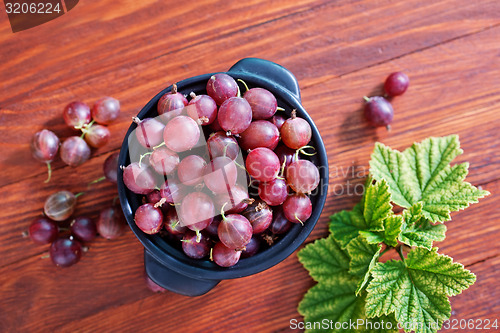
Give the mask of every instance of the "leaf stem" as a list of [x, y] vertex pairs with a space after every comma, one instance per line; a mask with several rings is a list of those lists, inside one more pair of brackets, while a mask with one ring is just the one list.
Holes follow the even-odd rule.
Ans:
[[400, 245], [398, 245], [398, 251], [397, 251], [399, 255], [403, 262], [405, 262], [405, 258], [403, 252], [403, 247]]

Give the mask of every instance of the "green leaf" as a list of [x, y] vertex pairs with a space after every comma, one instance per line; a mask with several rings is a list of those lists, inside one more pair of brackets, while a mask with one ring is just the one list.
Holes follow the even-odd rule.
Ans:
[[[365, 330], [363, 325], [353, 329], [338, 329], [324, 330], [320, 328], [323, 323], [344, 323], [349, 324], [358, 320], [366, 320], [365, 309], [366, 292], [358, 298], [355, 293], [360, 278], [348, 274], [349, 264], [349, 256], [346, 250], [342, 250], [338, 242], [331, 235], [327, 238], [318, 240], [304, 247], [298, 254], [300, 261], [318, 283], [307, 292], [299, 305], [298, 310], [304, 317], [306, 328], [309, 322], [311, 328], [305, 332], [382, 332], [382, 330], [369, 329]], [[393, 315], [369, 320], [373, 324], [381, 320], [392, 322], [392, 327], [396, 327]], [[397, 330], [390, 330], [390, 332], [397, 332]], [[315, 328], [313, 323], [318, 323]]]
[[[327, 280], [320, 283], [310, 289], [305, 295], [303, 299], [299, 304], [298, 309], [299, 313], [304, 317], [304, 322], [320, 322], [326, 319], [335, 322], [342, 322], [352, 320], [359, 318], [364, 318], [364, 300], [356, 297], [355, 293], [356, 283], [352, 277], [346, 276], [339, 277], [334, 275]], [[306, 332], [318, 332], [323, 330], [317, 329], [310, 329]]]
[[348, 244], [347, 251], [351, 259], [349, 266], [349, 273], [354, 276], [358, 277], [361, 279], [358, 284], [358, 288], [356, 290], [356, 295], [360, 295], [359, 294], [369, 280], [371, 270], [376, 264], [381, 252], [382, 246], [373, 245], [368, 243], [366, 239], [362, 236], [358, 236]]
[[[383, 316], [379, 318], [367, 319], [365, 313], [366, 293], [358, 298], [354, 293], [356, 286], [356, 282], [352, 279], [342, 279], [332, 278], [329, 282], [319, 283], [308, 290], [303, 299], [299, 304], [298, 311], [304, 318], [304, 323], [306, 328], [305, 332], [309, 333], [318, 332], [340, 332], [344, 333], [351, 332], [397, 332], [395, 320], [390, 316]], [[375, 329], [375, 323], [380, 323], [383, 319], [386, 326], [388, 321], [393, 329]], [[369, 321], [369, 329], [365, 328], [365, 325], [355, 325], [358, 321], [362, 322]], [[344, 328], [340, 326], [336, 329], [335, 324], [345, 325]]]
[[331, 216], [329, 228], [331, 232], [339, 242], [344, 249], [350, 241], [358, 236], [360, 230], [366, 230], [367, 226], [363, 216], [362, 206], [358, 204], [350, 211], [342, 211]]
[[376, 143], [374, 151], [371, 156], [370, 165], [370, 170], [375, 180], [386, 180], [389, 187], [393, 202], [400, 206], [407, 208], [418, 202], [423, 202], [422, 215], [431, 222], [442, 222], [450, 219], [450, 212], [461, 210], [476, 202], [490, 192], [479, 190], [464, 180], [468, 172], [468, 163], [463, 163], [452, 166], [448, 165], [455, 157], [462, 153], [457, 134], [446, 137], [436, 138], [432, 137], [414, 145], [402, 152], [391, 149], [380, 143]]
[[380, 231], [384, 230], [383, 222], [385, 218], [392, 214], [391, 195], [387, 184], [385, 180], [375, 182], [375, 184], [370, 184], [365, 191], [363, 205], [363, 214], [368, 230], [373, 231]]
[[341, 274], [347, 274], [349, 267], [349, 257], [347, 253], [341, 249], [339, 245], [331, 235], [330, 237], [317, 240], [313, 243], [309, 244], [298, 252], [298, 259], [309, 272], [309, 273], [315, 281], [328, 280], [331, 276]]
[[361, 202], [354, 207], [352, 211], [342, 211], [330, 217], [330, 232], [340, 241], [342, 248], [346, 248], [349, 243], [358, 236], [360, 231], [365, 231], [376, 232], [384, 230], [384, 222], [387, 217], [393, 214], [392, 209], [392, 205], [390, 204], [391, 198], [387, 184], [384, 180], [377, 182], [373, 184], [369, 175], [365, 193]]
[[403, 217], [400, 215], [393, 215], [384, 220], [384, 241], [387, 245], [395, 247], [398, 243], [397, 240], [399, 235], [401, 231], [401, 227], [403, 222]]
[[404, 221], [406, 225], [411, 225], [415, 224], [421, 219], [422, 215], [423, 203], [421, 202], [417, 202], [409, 208], [403, 211], [403, 215]]
[[374, 317], [394, 313], [398, 322], [403, 325], [422, 324], [412, 328], [416, 333], [436, 332], [441, 326], [444, 320], [448, 319], [451, 313], [451, 308], [447, 296], [455, 296], [475, 282], [475, 275], [458, 263], [453, 263], [451, 258], [437, 253], [437, 247], [431, 251], [421, 248], [417, 248], [409, 253], [406, 261], [391, 261], [384, 263], [378, 263], [372, 270], [372, 279], [367, 289], [368, 294], [366, 308], [367, 317]]
[[445, 240], [446, 226], [442, 224], [433, 224], [423, 217], [422, 212], [422, 203], [419, 202], [403, 212], [404, 219], [398, 239], [402, 242], [410, 246], [422, 247], [431, 250], [434, 241], [440, 241]]
[[384, 231], [373, 232], [369, 231], [359, 231], [360, 235], [362, 235], [367, 239], [368, 243], [373, 244], [384, 243], [390, 246], [396, 247], [398, 243], [397, 241], [401, 231], [401, 227], [403, 223], [403, 217], [400, 215], [393, 215], [388, 217], [384, 221]]

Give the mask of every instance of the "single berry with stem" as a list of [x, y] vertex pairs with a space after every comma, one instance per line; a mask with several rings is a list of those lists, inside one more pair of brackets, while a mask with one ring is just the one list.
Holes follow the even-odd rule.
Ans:
[[266, 182], [270, 181], [276, 178], [279, 172], [281, 167], [279, 159], [277, 155], [269, 148], [260, 147], [253, 150], [249, 153], [245, 162], [246, 168], [250, 176], [254, 178], [259, 181]]
[[222, 242], [217, 242], [212, 251], [211, 256], [214, 262], [218, 265], [222, 267], [230, 267], [235, 265], [239, 260], [241, 255], [241, 251], [240, 251], [226, 247]]
[[124, 231], [125, 226], [125, 222], [123, 214], [119, 206], [114, 205], [100, 211], [100, 214], [96, 224], [98, 233], [103, 237], [109, 240], [115, 239], [122, 235]]
[[312, 205], [310, 200], [308, 196], [301, 194], [296, 193], [289, 196], [285, 201], [282, 206], [284, 215], [286, 219], [293, 223], [300, 223], [303, 225], [306, 220], [311, 216], [312, 212]]
[[84, 139], [78, 136], [73, 136], [66, 139], [61, 146], [60, 153], [61, 158], [64, 163], [72, 167], [75, 167], [80, 165], [87, 161], [90, 157], [91, 152], [90, 148], [87, 143]]
[[137, 226], [145, 233], [150, 234], [154, 234], [158, 233], [163, 226], [163, 214], [161, 210], [151, 203], [147, 203], [140, 206], [136, 211], [134, 216], [134, 220]]
[[190, 93], [191, 100], [186, 107], [187, 113], [193, 120], [198, 121], [202, 125], [208, 125], [212, 124], [215, 120], [217, 116], [217, 106], [214, 100], [210, 96], [206, 95], [197, 95], [193, 92]]
[[72, 235], [79, 240], [83, 242], [89, 242], [93, 241], [96, 237], [97, 233], [97, 228], [95, 222], [90, 218], [83, 216], [81, 216], [76, 218], [71, 222], [70, 226], [70, 230]]
[[205, 160], [201, 157], [197, 155], [187, 155], [179, 164], [177, 174], [180, 181], [184, 184], [190, 186], [194, 186], [203, 182], [203, 178], [205, 170], [207, 164]]
[[59, 238], [52, 243], [49, 252], [50, 257], [52, 261], [56, 266], [63, 267], [68, 267], [76, 263], [80, 260], [82, 251], [82, 247], [80, 242], [73, 238], [73, 235], [68, 237], [63, 237]]
[[137, 124], [137, 128], [134, 130], [136, 138], [140, 145], [146, 148], [150, 149], [155, 147], [159, 145], [163, 142], [163, 134], [165, 126], [163, 123], [156, 118], [146, 118], [141, 120], [137, 117], [132, 117], [133, 122]]
[[184, 197], [180, 206], [179, 215], [182, 225], [196, 232], [197, 236], [201, 237], [200, 231], [204, 229], [212, 222], [215, 211], [214, 204], [211, 198], [206, 194], [202, 192], [191, 192]]
[[389, 75], [386, 80], [384, 84], [384, 89], [386, 94], [391, 97], [401, 95], [408, 89], [409, 85], [409, 78], [405, 73], [401, 72], [394, 72]]
[[214, 159], [215, 157], [219, 157], [223, 156], [231, 158], [233, 160], [237, 158], [240, 151], [240, 148], [236, 139], [232, 136], [227, 135], [227, 133], [223, 131], [217, 131], [209, 136], [207, 140], [207, 145], [209, 153], [210, 159]]
[[46, 216], [55, 221], [63, 221], [70, 217], [74, 211], [78, 197], [83, 194], [82, 192], [75, 195], [68, 191], [59, 191], [49, 196], [46, 200], [44, 206], [44, 212]]
[[163, 119], [167, 121], [180, 114], [185, 106], [189, 104], [185, 96], [177, 91], [177, 84], [173, 84], [171, 91], [163, 95], [158, 102], [157, 107], [158, 113]]
[[256, 88], [249, 89], [245, 92], [244, 97], [250, 105], [252, 110], [252, 116], [254, 120], [261, 120], [270, 118], [276, 113], [277, 109], [277, 101], [275, 97], [272, 93], [265, 89], [256, 87]]
[[133, 162], [123, 169], [123, 179], [124, 183], [128, 189], [137, 194], [141, 194], [145, 195], [147, 194], [156, 188], [156, 180], [153, 174], [153, 171], [145, 165], [138, 162]]
[[289, 165], [286, 171], [286, 179], [289, 186], [296, 192], [305, 194], [310, 193], [317, 188], [320, 180], [319, 170], [313, 163], [308, 160], [296, 160]]
[[91, 121], [92, 116], [91, 115], [91, 111], [88, 105], [82, 102], [78, 101], [74, 101], [69, 104], [64, 108], [63, 113], [63, 118], [66, 124], [70, 127], [76, 129], [80, 129]]
[[45, 217], [37, 217], [31, 222], [29, 229], [29, 236], [32, 241], [37, 244], [47, 244], [53, 242], [58, 236], [58, 228], [57, 224], [53, 221]]
[[247, 218], [251, 225], [253, 234], [259, 234], [265, 231], [270, 225], [272, 221], [273, 217], [273, 212], [267, 203], [261, 200], [257, 200], [248, 206], [242, 214]]
[[31, 151], [34, 158], [38, 160], [47, 164], [48, 172], [48, 177], [45, 182], [46, 183], [50, 181], [51, 175], [51, 163], [54, 159], [59, 149], [60, 141], [56, 134], [46, 129], [44, 129], [34, 134], [31, 143]]
[[200, 234], [200, 238], [194, 231], [188, 230], [184, 235], [182, 241], [181, 239], [183, 252], [189, 257], [195, 259], [200, 259], [205, 257], [209, 255], [210, 251], [210, 243], [208, 238], [204, 234]]
[[109, 129], [105, 126], [97, 124], [93, 124], [82, 129], [85, 141], [93, 148], [98, 148], [102, 147], [107, 144], [109, 140], [111, 135]]
[[111, 123], [119, 117], [120, 111], [120, 101], [112, 97], [104, 97], [96, 102], [93, 106], [92, 111], [92, 118], [98, 123], [103, 125], [107, 125]]
[[221, 212], [222, 220], [218, 227], [218, 236], [220, 241], [227, 247], [233, 249], [243, 249], [244, 247], [251, 239], [253, 230], [251, 225], [247, 218], [242, 215], [238, 214], [230, 214], [225, 217], [224, 211], [224, 207], [222, 207]]
[[244, 98], [238, 97], [231, 97], [223, 102], [219, 109], [217, 118], [219, 123], [223, 130], [230, 133], [234, 135], [242, 133], [249, 127], [252, 121], [252, 110], [248, 102]]
[[262, 182], [259, 184], [258, 191], [259, 197], [266, 202], [269, 206], [277, 206], [282, 204], [286, 199], [288, 195], [288, 189], [287, 184], [285, 180], [278, 177], [268, 182]]
[[220, 105], [229, 98], [238, 96], [239, 90], [238, 86], [236, 82], [232, 77], [227, 74], [222, 73], [212, 75], [208, 81], [206, 86], [207, 94], [215, 101], [217, 105]]
[[266, 120], [257, 120], [252, 122], [246, 130], [241, 134], [239, 139], [239, 143], [242, 149], [246, 151], [248, 150], [252, 150], [259, 147], [265, 147], [273, 150], [277, 147], [280, 137], [280, 133], [277, 127], [272, 123]]
[[200, 137], [200, 128], [198, 124], [190, 117], [181, 115], [176, 117], [169, 121], [165, 128], [163, 133], [163, 137], [166, 147], [175, 152], [183, 152], [191, 149], [197, 145]]
[[170, 208], [163, 214], [164, 216], [164, 226], [168, 233], [174, 235], [181, 235], [185, 234], [188, 229], [184, 226], [182, 226], [179, 218], [175, 209], [174, 208]]
[[364, 98], [366, 102], [364, 108], [364, 115], [366, 119], [372, 126], [377, 127], [385, 127], [390, 131], [390, 125], [393, 119], [394, 115], [394, 111], [390, 102], [383, 97], [377, 96], [369, 98], [365, 96]]
[[178, 155], [174, 152], [165, 147], [160, 147], [153, 150], [149, 158], [149, 162], [152, 167], [158, 174], [163, 175], [170, 175], [176, 170], [180, 160]]
[[218, 194], [215, 198], [215, 202], [219, 211], [223, 206], [225, 213], [230, 214], [239, 213], [245, 210], [249, 204], [253, 203], [256, 200], [249, 198], [247, 188], [237, 184], [225, 192]]
[[281, 138], [285, 145], [292, 149], [298, 149], [302, 147], [307, 145], [311, 139], [312, 135], [312, 130], [310, 124], [304, 119], [296, 116], [296, 110], [292, 110], [291, 117], [284, 122], [280, 130]]

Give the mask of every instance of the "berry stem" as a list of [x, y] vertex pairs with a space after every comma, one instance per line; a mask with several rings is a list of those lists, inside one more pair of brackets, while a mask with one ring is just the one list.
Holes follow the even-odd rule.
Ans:
[[154, 208], [156, 208], [160, 207], [167, 201], [166, 198], [162, 198], [161, 200], [154, 204]]
[[291, 113], [291, 118], [293, 119], [297, 117], [296, 113], [296, 109], [293, 109]]
[[106, 179], [106, 178], [107, 177], [103, 176], [99, 178], [95, 180], [94, 180], [87, 185], [89, 185], [93, 184], [98, 183]]
[[192, 92], [189, 94], [192, 99], [196, 98], [197, 95], [193, 92]]
[[162, 142], [162, 143], [158, 145], [153, 147], [153, 150], [155, 150], [159, 148], [160, 147], [165, 145], [165, 142]]
[[304, 226], [304, 222], [296, 216], [298, 215], [296, 214], [295, 213], [295, 218], [299, 221], [302, 226]]
[[145, 153], [140, 156], [139, 162], [139, 166], [141, 169], [142, 165], [142, 160], [145, 156], [153, 154], [151, 153], [153, 152], [149, 152]]
[[253, 204], [255, 201], [255, 199], [251, 198], [246, 198], [241, 201], [244, 203], [249, 204]]
[[75, 198], [77, 198], [84, 194], [86, 192], [80, 192], [76, 194], [75, 193]]
[[83, 139], [85, 135], [85, 133], [86, 135], [93, 124], [94, 124], [95, 120], [92, 120], [91, 122], [87, 124], [82, 126], [80, 129], [82, 132], [81, 136], [79, 137]]
[[176, 83], [175, 82], [172, 86], [171, 94], [176, 94], [178, 92], [178, 88]]
[[223, 220], [226, 220], [226, 217], [224, 213], [224, 208], [227, 204], [227, 202], [225, 202], [222, 207], [221, 210], [221, 215]]
[[137, 124], [137, 125], [141, 123], [141, 120], [137, 117], [133, 116], [135, 117], [132, 117], [132, 121]]
[[244, 86], [246, 90], [245, 92], [247, 92], [249, 89], [245, 81], [241, 79], [237, 79], [237, 81], [241, 82]]
[[363, 97], [363, 98], [366, 102], [370, 102], [370, 98], [366, 96]]
[[308, 153], [303, 150], [306, 149], [310, 149], [308, 148], [315, 150], [315, 147], [309, 145], [305, 145], [307, 146], [300, 147], [297, 151], [304, 155], [308, 156], [312, 156], [316, 155], [317, 152], [316, 151], [313, 153]]
[[285, 111], [285, 109], [281, 107], [277, 107], [277, 111]]
[[284, 179], [284, 172], [286, 164], [286, 158], [285, 158], [281, 166], [280, 174], [283, 179]]
[[49, 162], [47, 162], [48, 176], [46, 180], [45, 179], [44, 183], [48, 183], [50, 181], [52, 172], [51, 163]]

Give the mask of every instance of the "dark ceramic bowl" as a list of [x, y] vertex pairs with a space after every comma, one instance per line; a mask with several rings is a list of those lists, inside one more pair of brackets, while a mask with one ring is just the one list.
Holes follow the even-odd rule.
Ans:
[[[279, 263], [295, 251], [304, 241], [313, 229], [322, 211], [327, 194], [328, 180], [328, 162], [324, 144], [317, 128], [310, 117], [301, 105], [300, 93], [297, 81], [293, 74], [283, 67], [270, 61], [256, 58], [245, 58], [236, 63], [227, 73], [236, 79], [243, 79], [250, 87], [260, 87], [270, 90], [276, 97], [279, 105], [289, 110], [296, 109], [298, 116], [307, 120], [312, 128], [312, 145], [316, 148], [317, 154], [310, 159], [320, 168], [320, 185], [311, 198], [313, 209], [311, 217], [306, 221], [304, 226], [296, 224], [278, 241], [269, 248], [249, 258], [242, 259], [234, 266], [230, 268], [223, 268], [208, 260], [200, 260], [190, 259], [180, 250], [172, 246], [158, 235], [149, 235], [142, 232], [136, 225], [134, 221], [134, 212], [141, 204], [141, 196], [135, 194], [126, 188], [122, 179], [122, 170], [118, 168], [118, 188], [121, 205], [126, 219], [132, 230], [145, 247], [144, 258], [146, 272], [153, 281], [164, 288], [180, 294], [192, 296], [202, 295], [210, 290], [222, 280], [243, 277], [263, 271]], [[193, 91], [197, 94], [206, 93], [205, 87], [208, 80], [212, 74], [206, 74], [183, 80], [177, 83], [178, 91], [186, 95]], [[164, 93], [171, 91], [171, 86], [160, 92], [147, 103], [137, 116], [141, 119], [157, 116], [157, 102]], [[128, 165], [130, 161], [129, 157], [128, 136], [136, 128], [136, 124], [132, 123], [123, 141], [119, 158], [119, 165]]]

